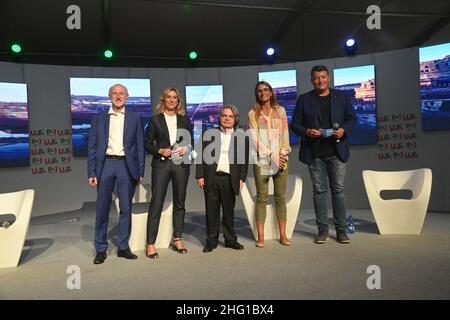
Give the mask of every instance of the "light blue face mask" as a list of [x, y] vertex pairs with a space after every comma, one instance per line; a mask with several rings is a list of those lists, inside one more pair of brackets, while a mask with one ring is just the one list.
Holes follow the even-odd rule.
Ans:
[[319, 129], [320, 133], [321, 131], [322, 138], [326, 138], [331, 137], [333, 133], [333, 129], [329, 128], [331, 129]]

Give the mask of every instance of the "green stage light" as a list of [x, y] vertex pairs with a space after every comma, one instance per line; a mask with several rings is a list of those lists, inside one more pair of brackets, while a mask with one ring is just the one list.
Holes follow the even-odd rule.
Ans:
[[104, 51], [104, 57], [108, 59], [111, 59], [113, 56], [113, 52], [110, 50], [108, 49]]
[[16, 43], [12, 43], [14, 44], [11, 44], [10, 48], [12, 53], [15, 54], [20, 54], [22, 52], [22, 48], [20, 44]]
[[196, 51], [192, 51], [188, 53], [190, 54], [188, 55], [190, 60], [194, 60], [197, 59], [198, 55]]

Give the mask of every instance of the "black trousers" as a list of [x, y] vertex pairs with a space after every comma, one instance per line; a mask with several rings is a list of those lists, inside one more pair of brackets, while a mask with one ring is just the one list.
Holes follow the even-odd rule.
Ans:
[[152, 168], [152, 195], [149, 207], [147, 226], [147, 244], [154, 244], [156, 241], [162, 210], [168, 187], [170, 181], [172, 181], [173, 209], [173, 227], [174, 231], [173, 236], [175, 238], [181, 238], [183, 233], [185, 214], [185, 209], [186, 189], [191, 168], [173, 164], [171, 160], [167, 160], [168, 162], [164, 168]]
[[220, 230], [220, 208], [222, 207], [223, 214], [222, 221], [222, 225], [225, 242], [237, 242], [237, 236], [234, 227], [234, 221], [235, 195], [231, 182], [231, 175], [216, 175], [212, 181], [208, 181], [204, 191], [206, 210], [206, 221], [207, 243], [208, 245], [217, 246]]

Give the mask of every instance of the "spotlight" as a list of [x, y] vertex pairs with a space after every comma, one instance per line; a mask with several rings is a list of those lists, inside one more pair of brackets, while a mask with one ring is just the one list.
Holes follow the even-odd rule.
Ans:
[[111, 59], [113, 56], [113, 51], [109, 49], [106, 49], [103, 54], [106, 59]]
[[189, 60], [193, 61], [197, 59], [198, 57], [198, 55], [196, 51], [190, 51], [188, 55]]
[[272, 45], [268, 45], [265, 50], [265, 59], [268, 64], [273, 64], [275, 61], [277, 57], [277, 54], [276, 47]]
[[187, 60], [189, 67], [195, 67], [198, 65], [199, 59], [198, 61], [199, 55], [197, 52], [197, 51], [192, 50], [188, 52], [187, 56]]
[[354, 38], [350, 37], [346, 39], [344, 47], [345, 51], [347, 54], [348, 55], [354, 55], [356, 52], [358, 48], [358, 46], [357, 42]]
[[270, 57], [273, 56], [275, 52], [274, 48], [270, 47], [266, 50], [266, 54]]
[[21, 54], [22, 52], [22, 47], [19, 43], [15, 42], [10, 45], [10, 50], [12, 54], [17, 55]]

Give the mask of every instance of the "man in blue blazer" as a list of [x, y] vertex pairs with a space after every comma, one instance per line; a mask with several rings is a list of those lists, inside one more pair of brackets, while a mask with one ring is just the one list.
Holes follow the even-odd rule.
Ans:
[[118, 256], [128, 259], [137, 259], [137, 256], [132, 253], [128, 245], [131, 232], [131, 217], [132, 199], [134, 195], [136, 185], [142, 181], [144, 174], [145, 159], [144, 146], [144, 131], [142, 118], [138, 113], [127, 110], [125, 106], [128, 96], [128, 91], [126, 87], [120, 84], [116, 84], [109, 89], [109, 96], [112, 104], [109, 110], [100, 112], [92, 118], [88, 147], [88, 178], [90, 186], [97, 186], [95, 238], [94, 243], [96, 254], [93, 264], [101, 264], [106, 259], [108, 218], [112, 199], [112, 193], [116, 185], [120, 206], [118, 245]]
[[348, 137], [356, 122], [356, 116], [348, 95], [341, 91], [329, 88], [330, 77], [327, 68], [321, 64], [312, 68], [311, 73], [311, 81], [315, 89], [299, 96], [294, 113], [291, 125], [293, 132], [301, 137], [299, 157], [300, 161], [308, 165], [313, 187], [313, 195], [316, 218], [316, 223], [318, 227], [318, 236], [314, 242], [321, 244], [326, 243], [329, 237], [327, 217], [327, 206], [328, 184], [331, 189], [334, 223], [338, 243], [349, 243], [350, 241], [345, 232], [346, 200], [344, 189], [345, 167], [349, 157]]

